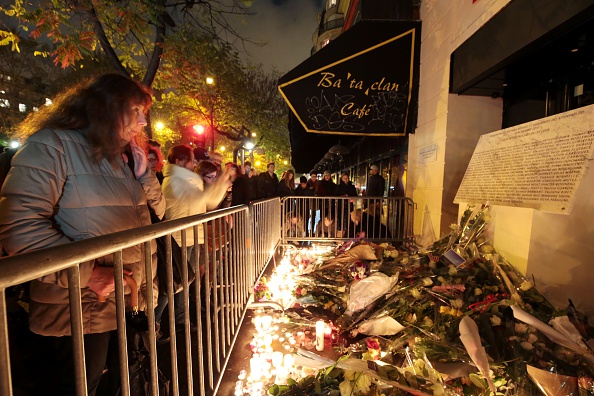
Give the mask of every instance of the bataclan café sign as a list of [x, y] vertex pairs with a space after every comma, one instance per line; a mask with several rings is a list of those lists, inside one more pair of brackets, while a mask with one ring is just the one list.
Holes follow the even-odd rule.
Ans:
[[403, 136], [414, 131], [417, 116], [420, 39], [420, 22], [402, 21], [361, 21], [279, 79], [279, 90], [300, 123], [307, 132], [327, 134], [378, 136]]

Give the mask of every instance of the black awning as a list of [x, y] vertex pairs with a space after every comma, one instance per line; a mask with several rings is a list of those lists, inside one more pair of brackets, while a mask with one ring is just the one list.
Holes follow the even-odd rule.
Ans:
[[401, 136], [415, 131], [417, 118], [420, 39], [421, 21], [375, 21], [361, 21], [279, 79], [279, 90], [305, 131], [312, 133], [369, 136]]

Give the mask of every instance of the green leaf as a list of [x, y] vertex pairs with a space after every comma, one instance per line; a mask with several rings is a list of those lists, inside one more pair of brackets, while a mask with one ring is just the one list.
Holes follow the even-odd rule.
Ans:
[[471, 373], [469, 376], [470, 379], [473, 384], [481, 389], [487, 389], [488, 385], [486, 380], [479, 375], [475, 373]]

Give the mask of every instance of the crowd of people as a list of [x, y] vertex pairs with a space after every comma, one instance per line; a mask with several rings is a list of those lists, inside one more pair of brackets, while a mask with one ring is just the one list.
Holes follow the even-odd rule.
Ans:
[[[9, 170], [2, 186], [0, 202], [0, 245], [5, 255], [13, 255], [134, 228], [166, 220], [173, 220], [270, 197], [355, 197], [357, 192], [347, 173], [342, 173], [339, 184], [333, 183], [330, 172], [325, 172], [321, 181], [313, 171], [308, 179], [302, 175], [297, 185], [294, 171], [288, 170], [278, 179], [273, 162], [267, 164], [266, 171], [258, 174], [250, 162], [222, 164], [222, 155], [186, 145], [175, 145], [164, 157], [158, 142], [147, 139], [142, 129], [147, 125], [146, 115], [152, 105], [151, 92], [136, 81], [118, 74], [106, 74], [66, 89], [49, 105], [33, 113], [20, 125], [19, 131], [25, 142], [11, 159]], [[29, 328], [40, 337], [38, 353], [46, 359], [39, 375], [48, 394], [70, 395], [75, 393], [68, 285], [68, 271], [64, 270], [30, 281]], [[112, 255], [79, 264], [88, 395], [95, 395], [115, 337], [116, 323], [114, 265]], [[154, 272], [147, 275], [143, 262], [144, 253], [140, 245], [122, 251], [127, 304], [132, 287], [139, 287], [138, 310], [147, 310], [146, 288], [153, 287], [157, 336], [165, 339], [159, 323], [169, 302], [163, 286], [159, 288], [157, 242], [150, 244]], [[307, 207], [308, 219], [291, 218], [295, 231], [301, 221], [302, 235], [307, 227], [317, 235], [335, 237], [336, 221], [340, 230], [352, 209], [352, 204], [342, 199], [335, 211], [325, 207], [326, 217], [316, 229], [316, 214], [321, 207], [313, 200]], [[185, 242], [189, 264], [196, 274], [204, 274], [203, 247], [206, 241], [203, 229], [199, 227], [196, 245], [192, 228], [185, 232]], [[368, 195], [383, 196], [384, 181], [372, 165]], [[181, 293], [176, 293], [174, 302], [176, 323], [183, 324], [184, 302]], [[172, 234], [174, 241], [182, 247], [181, 231]], [[346, 214], [335, 218], [330, 213]]]

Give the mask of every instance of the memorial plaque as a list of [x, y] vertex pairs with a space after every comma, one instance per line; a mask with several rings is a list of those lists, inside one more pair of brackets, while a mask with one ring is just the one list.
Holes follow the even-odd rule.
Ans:
[[431, 144], [433, 145], [426, 146], [419, 149], [418, 162], [420, 164], [425, 164], [437, 161], [437, 151], [438, 147], [437, 144]]
[[585, 172], [593, 157], [594, 125], [594, 106], [589, 106], [481, 136], [472, 157], [456, 196], [454, 202], [476, 204], [488, 201], [492, 204], [507, 206], [534, 208], [540, 211], [569, 214], [571, 210], [576, 192]]

